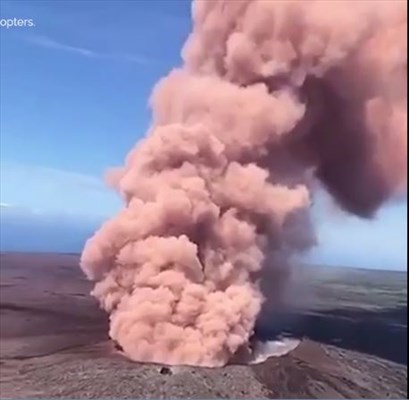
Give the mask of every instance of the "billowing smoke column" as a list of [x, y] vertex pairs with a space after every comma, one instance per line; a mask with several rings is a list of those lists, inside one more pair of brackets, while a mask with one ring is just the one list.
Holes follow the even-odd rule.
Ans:
[[407, 71], [407, 18], [406, 1], [369, 1], [213, 0], [194, 2], [193, 7], [193, 30], [183, 50], [184, 64], [158, 83], [152, 97], [153, 122], [146, 138], [131, 151], [123, 168], [110, 172], [108, 179], [123, 197], [126, 207], [107, 223], [86, 243], [80, 264], [89, 278], [97, 281], [92, 293], [110, 315], [110, 335], [132, 360], [207, 366], [223, 366], [237, 350], [249, 340], [265, 296], [279, 299], [285, 283], [286, 261], [292, 254], [308, 249], [315, 241], [308, 216], [312, 190], [319, 181], [345, 211], [370, 218], [385, 201], [406, 191], [407, 163]]

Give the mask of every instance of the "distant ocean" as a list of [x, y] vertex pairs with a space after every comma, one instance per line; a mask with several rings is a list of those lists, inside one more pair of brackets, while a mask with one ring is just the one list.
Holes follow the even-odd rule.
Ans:
[[87, 218], [76, 217], [64, 215], [51, 215], [37, 214], [25, 209], [15, 208], [1, 208], [0, 221], [0, 251], [5, 252], [47, 252], [70, 253], [78, 253], [82, 251], [85, 242], [100, 225], [102, 221], [91, 220]]
[[[86, 241], [104, 222], [105, 218], [98, 219], [85, 216], [70, 216], [66, 214], [51, 214], [37, 213], [30, 210], [18, 207], [0, 207], [0, 252], [45, 252], [68, 253], [80, 253]], [[358, 246], [344, 248], [327, 242], [325, 246], [321, 246], [315, 249], [309, 254], [304, 255], [299, 261], [303, 263], [322, 264], [336, 266], [346, 266], [360, 268], [397, 270], [407, 271], [406, 252], [397, 252], [393, 258], [394, 252], [380, 252], [368, 253], [366, 249]]]

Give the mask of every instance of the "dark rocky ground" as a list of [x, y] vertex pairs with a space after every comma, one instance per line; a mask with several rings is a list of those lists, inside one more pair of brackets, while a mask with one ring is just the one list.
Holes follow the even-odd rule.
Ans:
[[82, 276], [78, 268], [78, 257], [74, 255], [36, 254], [2, 254], [0, 273], [0, 392], [2, 398], [268, 398], [407, 398], [407, 328], [406, 305], [407, 287], [406, 274], [332, 268], [307, 268], [301, 275], [300, 284], [293, 293], [293, 307], [284, 313], [272, 312], [257, 325], [257, 336], [263, 338], [271, 338], [282, 334], [304, 338], [299, 347], [286, 356], [270, 359], [259, 365], [232, 365], [219, 369], [202, 369], [190, 367], [167, 367], [132, 363], [118, 354], [107, 336], [107, 319], [88, 295], [90, 284]]

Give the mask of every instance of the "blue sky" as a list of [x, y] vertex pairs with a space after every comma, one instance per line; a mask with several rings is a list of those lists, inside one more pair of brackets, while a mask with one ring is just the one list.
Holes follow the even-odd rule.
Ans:
[[[190, 29], [190, 1], [142, 1], [9, 1], [1, 0], [1, 18], [32, 18], [36, 27], [1, 29], [0, 93], [1, 97], [1, 213], [11, 208], [27, 210], [46, 219], [68, 217], [73, 220], [82, 221], [88, 232], [90, 226], [115, 212], [120, 205], [119, 199], [102, 185], [101, 178], [107, 167], [121, 164], [127, 152], [145, 132], [150, 120], [148, 102], [151, 89], [157, 80], [180, 62], [180, 49]], [[407, 215], [407, 202], [394, 204], [385, 208], [374, 221], [362, 221], [335, 211], [323, 199], [313, 212], [316, 217], [321, 245], [311, 256], [312, 260], [331, 264], [400, 269], [406, 269]]]

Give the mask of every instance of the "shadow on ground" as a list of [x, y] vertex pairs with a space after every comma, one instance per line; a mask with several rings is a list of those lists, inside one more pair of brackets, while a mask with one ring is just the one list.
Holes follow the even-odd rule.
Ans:
[[[397, 307], [398, 308], [377, 310], [347, 309], [337, 309], [311, 312], [302, 314], [298, 313], [275, 314], [257, 324], [255, 335], [262, 340], [271, 340], [280, 336], [306, 337], [321, 343], [332, 344], [342, 348], [372, 355], [402, 364], [407, 366], [407, 306]], [[267, 321], [275, 321], [273, 326]]]

